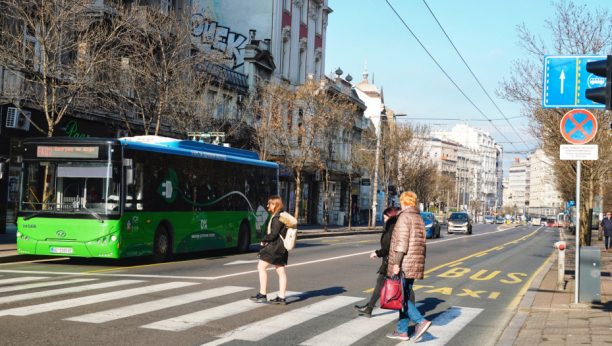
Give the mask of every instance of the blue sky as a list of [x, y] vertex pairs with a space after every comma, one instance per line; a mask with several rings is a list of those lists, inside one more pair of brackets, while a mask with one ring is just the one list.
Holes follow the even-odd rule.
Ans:
[[[367, 56], [369, 77], [379, 89], [384, 86], [385, 104], [398, 113], [406, 113], [409, 118], [446, 118], [471, 119], [470, 124], [485, 129], [500, 143], [506, 140], [491, 126], [474, 119], [485, 119], [460, 93], [438, 68], [395, 15], [384, 0], [330, 0], [329, 5], [333, 10], [329, 17], [326, 48], [326, 74], [340, 66], [345, 76], [350, 73], [355, 84], [361, 81], [365, 57]], [[517, 25], [524, 23], [533, 33], [546, 39], [551, 35], [544, 26], [545, 20], [554, 18], [554, 8], [548, 0], [426, 0], [428, 4], [454, 43], [492, 98], [508, 118], [520, 116], [520, 105], [507, 102], [497, 98], [495, 91], [503, 79], [509, 77], [513, 61], [524, 58], [524, 53], [518, 46]], [[453, 79], [487, 117], [496, 119], [503, 117], [480, 88], [446, 38], [422, 0], [389, 0], [424, 45]], [[537, 143], [524, 131], [529, 124], [523, 117], [510, 120], [527, 144], [523, 144], [505, 121], [496, 122], [509, 140], [514, 142], [518, 150], [537, 147]], [[610, 2], [602, 0], [574, 0], [577, 5], [586, 4], [593, 12], [597, 6], [610, 7]], [[458, 121], [429, 120], [421, 122], [450, 127]], [[504, 168], [506, 176], [509, 163], [516, 157], [523, 159], [522, 155], [506, 154]], [[510, 143], [502, 143], [506, 152], [515, 150]]]

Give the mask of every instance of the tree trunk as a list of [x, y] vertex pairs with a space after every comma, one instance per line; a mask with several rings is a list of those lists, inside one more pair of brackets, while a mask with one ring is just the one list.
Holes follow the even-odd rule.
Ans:
[[324, 231], [326, 232], [328, 231], [328, 227], [329, 205], [329, 172], [327, 168], [325, 170], [325, 177], [324, 198]]
[[352, 229], [352, 212], [353, 208], [352, 195], [352, 175], [350, 174], [348, 174], [349, 180], [349, 191], [348, 216], [349, 214], [348, 221], [348, 230], [351, 231]]
[[295, 205], [295, 211], [294, 215], [295, 219], [299, 221], [299, 202], [301, 190], [301, 171], [297, 170], [296, 171], [296, 184]]

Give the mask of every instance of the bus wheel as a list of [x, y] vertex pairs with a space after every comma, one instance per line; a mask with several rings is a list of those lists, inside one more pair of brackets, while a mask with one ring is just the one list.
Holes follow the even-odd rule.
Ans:
[[251, 240], [250, 229], [248, 225], [244, 223], [240, 226], [239, 232], [237, 250], [238, 253], [244, 253], [248, 252]]
[[157, 229], [155, 234], [154, 241], [153, 257], [153, 261], [157, 263], [162, 262], [166, 259], [169, 251], [169, 239], [167, 230], [162, 226]]

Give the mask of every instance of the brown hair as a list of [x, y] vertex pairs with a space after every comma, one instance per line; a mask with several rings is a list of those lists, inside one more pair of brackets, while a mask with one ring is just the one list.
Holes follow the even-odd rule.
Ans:
[[273, 215], [283, 210], [284, 206], [282, 201], [280, 197], [276, 195], [272, 196], [271, 196], [268, 201], [269, 204], [272, 204], [272, 210]]
[[388, 207], [384, 210], [383, 215], [385, 215], [390, 218], [396, 216], [398, 212], [397, 208], [391, 206], [389, 207]]
[[417, 194], [411, 191], [406, 191], [408, 192], [403, 192], [400, 197], [400, 202], [402, 207], [408, 206], [412, 207], [416, 207], [417, 199]]

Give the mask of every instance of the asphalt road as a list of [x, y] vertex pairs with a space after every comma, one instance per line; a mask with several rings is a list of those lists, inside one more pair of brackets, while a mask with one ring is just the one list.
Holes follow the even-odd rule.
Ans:
[[[256, 294], [259, 286], [255, 255], [259, 247], [253, 245], [249, 254], [232, 255], [225, 251], [177, 256], [173, 262], [152, 265], [144, 259], [118, 261], [86, 259], [76, 260], [54, 260], [0, 265], [0, 325], [2, 345], [332, 345], [397, 345], [398, 341], [384, 338], [396, 326], [397, 312], [382, 310], [370, 318], [358, 317], [352, 306], [365, 304], [374, 286], [380, 259], [373, 260], [367, 255], [379, 245], [379, 234], [300, 240], [289, 256], [288, 288], [293, 294], [285, 307], [247, 301], [250, 296]], [[425, 279], [416, 283], [416, 296], [420, 311], [434, 324], [419, 343], [425, 345], [494, 345], [509, 321], [529, 281], [550, 257], [553, 243], [559, 239], [559, 231], [553, 228], [525, 226], [504, 230], [495, 225], [475, 225], [472, 235], [448, 234], [442, 228], [442, 238], [428, 240]], [[278, 286], [276, 272], [269, 272], [268, 298], [274, 298]]]

